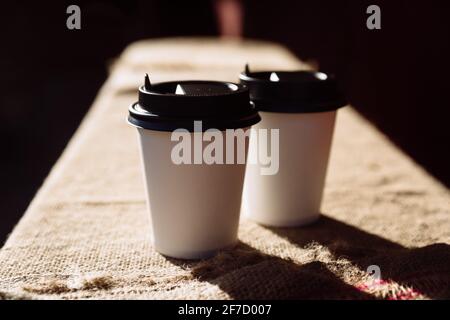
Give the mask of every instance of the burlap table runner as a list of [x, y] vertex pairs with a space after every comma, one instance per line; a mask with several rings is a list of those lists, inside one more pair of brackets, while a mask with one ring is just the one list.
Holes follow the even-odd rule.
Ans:
[[[349, 107], [339, 111], [321, 220], [311, 226], [291, 229], [266, 228], [243, 219], [240, 230], [240, 244], [233, 250], [226, 251], [209, 260], [188, 262], [166, 258], [155, 252], [150, 243], [149, 227], [135, 130], [125, 123], [128, 105], [136, 99], [136, 89], [144, 73], [149, 71], [154, 81], [191, 78], [236, 80], [245, 62], [250, 62], [253, 69], [278, 68], [308, 68], [282, 47], [270, 43], [223, 41], [208, 39], [171, 39], [135, 43], [128, 48], [111, 68], [112, 74], [101, 90], [92, 108], [34, 200], [0, 252], [0, 298], [108, 298], [191, 299], [330, 298], [334, 299], [349, 298], [361, 299], [384, 298], [450, 298], [450, 197], [447, 189], [434, 180]], [[381, 271], [381, 279], [375, 280], [365, 272], [370, 265], [378, 265]]]

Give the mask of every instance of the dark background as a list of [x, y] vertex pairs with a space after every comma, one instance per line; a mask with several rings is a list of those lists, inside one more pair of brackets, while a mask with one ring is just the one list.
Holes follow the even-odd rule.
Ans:
[[[0, 8], [0, 143], [3, 151], [0, 157], [0, 243], [4, 240], [26, 208], [88, 109], [100, 87], [107, 77], [106, 68], [108, 62], [119, 54], [129, 42], [144, 38], [189, 35], [218, 35], [212, 1], [132, 1], [85, 1], [61, 2], [53, 4], [4, 2]], [[277, 41], [286, 45], [302, 59], [318, 61], [322, 71], [336, 73], [352, 105], [372, 122], [403, 150], [446, 185], [450, 185], [449, 126], [449, 109], [450, 25], [448, 1], [411, 1], [392, 0], [386, 1], [341, 0], [289, 1], [248, 0], [242, 2], [245, 10], [243, 36]], [[366, 7], [371, 4], [380, 5], [382, 14], [382, 30], [368, 30], [366, 26]], [[81, 30], [71, 31], [66, 28], [66, 8], [70, 3], [81, 6]]]

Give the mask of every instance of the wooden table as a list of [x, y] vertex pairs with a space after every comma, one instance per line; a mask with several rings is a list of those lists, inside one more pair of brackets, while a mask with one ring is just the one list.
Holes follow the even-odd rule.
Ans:
[[[129, 46], [111, 68], [111, 74], [86, 117], [29, 207], [0, 252], [0, 298], [148, 298], [152, 299], [255, 298], [429, 298], [450, 297], [450, 246], [450, 198], [447, 190], [394, 146], [350, 106], [339, 111], [323, 206], [323, 218], [312, 226], [290, 229], [266, 228], [242, 219], [238, 247], [208, 260], [188, 263], [163, 257], [154, 251], [150, 243], [149, 227], [135, 130], [125, 123], [128, 105], [137, 99], [136, 87], [142, 83], [144, 73], [148, 72], [154, 82], [181, 79], [209, 79], [237, 81], [237, 76], [247, 61], [254, 70], [308, 68], [283, 47], [263, 42], [208, 39], [164, 39], [138, 42]], [[380, 266], [382, 280], [376, 282], [365, 272], [370, 265]]]

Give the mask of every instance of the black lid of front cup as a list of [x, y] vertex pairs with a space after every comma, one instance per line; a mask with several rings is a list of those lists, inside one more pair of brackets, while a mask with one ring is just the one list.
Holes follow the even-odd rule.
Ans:
[[241, 85], [229, 82], [207, 81], [184, 81], [164, 82], [151, 85], [146, 76], [146, 85], [139, 87], [139, 101], [132, 104], [129, 108], [128, 122], [135, 126], [151, 130], [166, 131], [172, 131], [179, 128], [184, 128], [190, 131], [194, 131], [194, 121], [202, 121], [202, 131], [212, 128], [222, 130], [248, 127], [260, 121], [260, 118], [254, 106], [250, 101], [248, 88]]
[[258, 111], [294, 113], [307, 113], [332, 111], [346, 105], [346, 101], [343, 95], [340, 91], [334, 76], [320, 72], [308, 71], [274, 71], [250, 72], [247, 65], [246, 71], [240, 74], [241, 83], [247, 86], [250, 91], [250, 96]]

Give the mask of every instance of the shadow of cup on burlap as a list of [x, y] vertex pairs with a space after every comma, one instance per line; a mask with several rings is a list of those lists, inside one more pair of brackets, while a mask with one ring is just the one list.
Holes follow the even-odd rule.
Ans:
[[391, 280], [403, 286], [407, 286], [429, 298], [438, 299], [450, 299], [450, 245], [441, 243], [418, 248], [407, 248], [401, 245], [326, 216], [322, 215], [316, 223], [306, 226], [294, 228], [263, 227], [303, 249], [312, 243], [317, 243], [329, 249], [333, 255], [347, 259], [363, 271], [372, 265], [380, 266], [382, 280]]
[[316, 261], [301, 265], [289, 260], [264, 253], [240, 241], [237, 246], [232, 249], [222, 251], [212, 258], [204, 260], [187, 262], [176, 259], [166, 258], [172, 263], [189, 269], [193, 277], [201, 281], [206, 281], [218, 287], [234, 299], [254, 299], [258, 300], [273, 299], [375, 299], [370, 294], [363, 292], [339, 279], [335, 274], [328, 269], [324, 263]]

